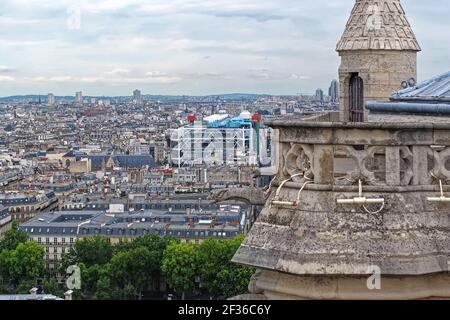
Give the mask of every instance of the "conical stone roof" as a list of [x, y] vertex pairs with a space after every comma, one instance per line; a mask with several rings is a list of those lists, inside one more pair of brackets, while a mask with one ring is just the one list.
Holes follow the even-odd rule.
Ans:
[[418, 43], [399, 0], [356, 0], [355, 4], [343, 35], [337, 46], [337, 51], [361, 50], [397, 50], [422, 51]]

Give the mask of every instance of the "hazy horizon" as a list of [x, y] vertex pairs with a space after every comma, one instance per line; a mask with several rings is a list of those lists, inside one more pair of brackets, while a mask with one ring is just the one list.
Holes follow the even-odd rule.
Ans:
[[[281, 95], [312, 94], [319, 87], [326, 93], [331, 81], [337, 78], [339, 58], [335, 48], [354, 4], [354, 0], [313, 1], [296, 0], [217, 0], [206, 2], [198, 0], [79, 0], [3, 0], [0, 10], [0, 33], [2, 40], [0, 54], [0, 97], [20, 95], [53, 93], [57, 96], [73, 96], [77, 90], [88, 96], [130, 96], [136, 87], [148, 95], [175, 95], [198, 96], [238, 93]], [[450, 70], [447, 54], [450, 50], [450, 41], [443, 41], [442, 35], [450, 33], [450, 9], [446, 0], [434, 0], [432, 6], [419, 0], [401, 1], [423, 50], [418, 57], [418, 77], [420, 81]]]

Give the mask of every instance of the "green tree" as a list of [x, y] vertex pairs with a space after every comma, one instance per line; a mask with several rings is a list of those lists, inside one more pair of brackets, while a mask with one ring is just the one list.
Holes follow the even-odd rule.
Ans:
[[120, 252], [112, 258], [109, 266], [110, 276], [114, 283], [120, 288], [136, 288], [135, 296], [138, 296], [140, 301], [142, 298], [142, 292], [150, 288], [154, 279], [154, 275], [158, 273], [161, 260], [156, 250], [152, 251], [143, 246], [124, 252]]
[[32, 284], [37, 285], [38, 280], [43, 278], [44, 272], [44, 248], [33, 241], [27, 241], [23, 243], [19, 243], [14, 250], [3, 250], [0, 254], [0, 273], [3, 279], [8, 279], [10, 288], [17, 289], [20, 284], [28, 286]]
[[113, 299], [113, 285], [112, 285], [110, 277], [107, 275], [102, 275], [98, 280], [96, 284], [96, 291], [93, 297], [94, 299], [99, 300], [109, 300]]
[[255, 270], [254, 269], [238, 265], [230, 262], [239, 247], [244, 237], [239, 236], [230, 240], [222, 240], [210, 239], [206, 240], [198, 247], [199, 255], [201, 279], [203, 286], [208, 292], [216, 297], [227, 298], [247, 292], [250, 279]]
[[34, 280], [33, 280], [26, 279], [19, 282], [16, 287], [11, 293], [18, 294], [29, 294], [31, 289], [37, 286], [37, 282]]
[[182, 293], [182, 297], [184, 300], [185, 293], [193, 291], [196, 287], [196, 281], [200, 271], [199, 265], [198, 252], [196, 246], [193, 244], [177, 243], [171, 243], [165, 251], [162, 263], [162, 270], [166, 277], [168, 284], [176, 291]]
[[88, 268], [96, 264], [101, 265], [108, 263], [111, 259], [113, 255], [113, 248], [108, 239], [100, 236], [97, 236], [93, 238], [89, 238], [77, 241], [71, 249], [62, 258], [60, 265], [60, 272], [64, 274], [68, 266], [72, 265], [76, 265], [82, 263]]
[[36, 280], [42, 277], [44, 273], [45, 268], [44, 263], [44, 248], [38, 244], [33, 241], [28, 241], [24, 243], [20, 243], [12, 253], [9, 268], [10, 266], [10, 278], [18, 282], [20, 280]]
[[136, 299], [136, 295], [137, 289], [133, 285], [129, 283], [122, 287], [118, 287], [111, 278], [111, 276], [107, 274], [103, 274], [100, 278], [97, 283], [97, 290], [93, 298], [97, 300], [131, 300]]
[[0, 252], [3, 250], [14, 250], [17, 246], [18, 244], [26, 242], [29, 238], [27, 233], [23, 230], [19, 229], [18, 223], [15, 221], [13, 221], [12, 226], [12, 228], [5, 233], [3, 240], [0, 241]]
[[46, 277], [42, 283], [44, 292], [47, 294], [51, 294], [59, 297], [63, 297], [64, 295], [64, 291], [61, 289], [59, 284], [56, 278], [54, 277]]
[[151, 272], [151, 276], [153, 277], [153, 281], [158, 280], [162, 272], [161, 269], [162, 262], [165, 250], [170, 243], [179, 243], [178, 239], [171, 237], [162, 237], [158, 235], [147, 235], [149, 234], [139, 237], [130, 242], [131, 241], [126, 241], [120, 242], [114, 246], [115, 253], [124, 252], [139, 248], [144, 248], [148, 249], [152, 256], [154, 260], [154, 264], [149, 272]]
[[81, 289], [84, 295], [88, 297], [92, 296], [96, 293], [97, 289], [97, 283], [101, 276], [106, 273], [107, 265], [99, 265], [97, 264], [87, 268], [84, 263], [79, 264], [81, 275], [81, 285], [82, 285]]
[[226, 245], [224, 241], [220, 241], [216, 239], [210, 238], [201, 243], [198, 247], [198, 256], [200, 263], [200, 268], [202, 284], [202, 287], [210, 293], [217, 296], [222, 294], [222, 285], [217, 276], [221, 269], [228, 264], [230, 258], [229, 258], [225, 249]]
[[8, 293], [7, 286], [5, 281], [3, 277], [0, 272], [0, 294], [4, 294]]

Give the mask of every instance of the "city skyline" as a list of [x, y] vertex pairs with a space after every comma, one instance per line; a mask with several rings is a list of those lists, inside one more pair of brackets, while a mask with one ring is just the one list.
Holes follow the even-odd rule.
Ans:
[[[3, 49], [0, 53], [0, 96], [53, 93], [58, 96], [71, 95], [80, 90], [87, 96], [113, 96], [128, 95], [137, 87], [145, 94], [180, 95], [205, 95], [233, 93], [237, 92], [278, 95], [313, 94], [317, 88], [326, 89], [330, 81], [337, 77], [336, 71], [340, 60], [334, 49], [348, 17], [339, 13], [349, 11], [355, 2], [347, 0], [309, 2], [305, 1], [215, 1], [214, 6], [208, 6], [197, 0], [154, 1], [150, 4], [137, 0], [115, 1], [40, 1], [6, 0], [0, 12], [0, 23]], [[449, 48], [447, 43], [442, 43], [440, 35], [450, 28], [445, 24], [450, 15], [446, 1], [435, 1], [432, 7], [417, 0], [402, 1], [420, 43], [425, 49], [419, 56], [418, 77], [421, 81], [450, 68], [445, 55]]]

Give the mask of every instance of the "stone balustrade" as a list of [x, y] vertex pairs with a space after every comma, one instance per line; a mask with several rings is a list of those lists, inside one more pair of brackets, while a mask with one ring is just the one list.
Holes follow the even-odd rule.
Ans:
[[[279, 165], [278, 176], [279, 180], [285, 180], [292, 176], [296, 176], [291, 180], [295, 183], [301, 183], [307, 179], [314, 181], [314, 185], [308, 188], [324, 187], [357, 186], [360, 179], [367, 186], [376, 187], [380, 190], [387, 191], [389, 186], [394, 191], [401, 187], [405, 190], [409, 189], [416, 190], [419, 185], [424, 190], [435, 191], [441, 180], [445, 186], [450, 180], [450, 125], [446, 124], [406, 123], [350, 123], [273, 121], [268, 124], [279, 131]], [[295, 175], [303, 173], [305, 177]]]

